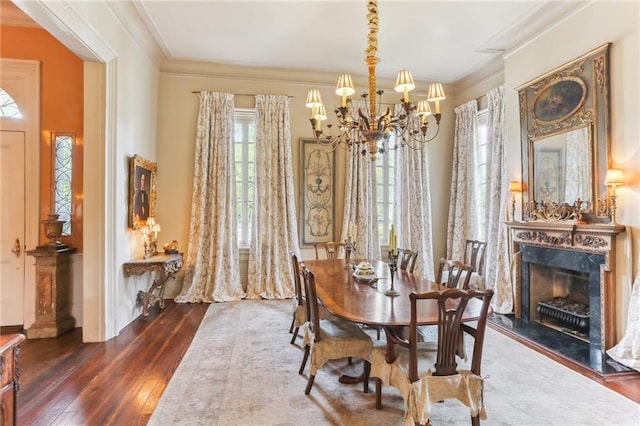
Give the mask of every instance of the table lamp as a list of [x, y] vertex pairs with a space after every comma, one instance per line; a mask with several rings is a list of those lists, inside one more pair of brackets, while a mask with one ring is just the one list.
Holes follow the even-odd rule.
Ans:
[[611, 187], [611, 197], [610, 210], [610, 222], [615, 224], [616, 198], [616, 187], [624, 184], [624, 177], [621, 169], [608, 169], [604, 181], [605, 185]]

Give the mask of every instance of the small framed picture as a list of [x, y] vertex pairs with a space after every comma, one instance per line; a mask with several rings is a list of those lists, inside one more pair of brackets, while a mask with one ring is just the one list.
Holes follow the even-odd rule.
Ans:
[[130, 160], [129, 204], [129, 227], [135, 230], [143, 227], [149, 217], [155, 217], [155, 211], [157, 195], [156, 189], [157, 175], [157, 164], [151, 161], [145, 159], [135, 154]]

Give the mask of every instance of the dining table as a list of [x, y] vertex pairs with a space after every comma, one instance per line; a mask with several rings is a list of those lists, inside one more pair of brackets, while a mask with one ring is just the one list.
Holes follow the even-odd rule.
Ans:
[[[314, 274], [317, 293], [320, 303], [334, 316], [352, 322], [376, 328], [383, 328], [387, 334], [392, 333], [397, 334], [397, 330], [410, 325], [411, 317], [411, 306], [409, 294], [413, 292], [419, 293], [446, 289], [447, 287], [414, 273], [399, 269], [394, 274], [393, 286], [398, 295], [392, 296], [385, 294], [391, 286], [391, 273], [388, 263], [381, 260], [369, 261], [375, 272], [374, 278], [366, 281], [357, 279], [353, 274], [358, 261], [348, 265], [344, 259], [334, 259], [306, 260], [302, 262]], [[417, 316], [417, 325], [438, 325], [438, 305], [434, 299], [432, 303], [421, 303]], [[481, 300], [472, 297], [467, 304], [463, 313], [462, 322], [472, 322], [479, 318], [482, 305]], [[387, 360], [395, 359], [395, 345], [387, 338]], [[351, 383], [362, 379], [345, 376], [339, 380], [343, 383]]]

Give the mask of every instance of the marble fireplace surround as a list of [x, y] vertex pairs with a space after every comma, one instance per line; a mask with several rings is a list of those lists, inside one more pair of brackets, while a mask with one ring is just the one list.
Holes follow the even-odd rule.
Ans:
[[618, 234], [624, 232], [624, 226], [609, 224], [583, 224], [572, 222], [548, 221], [531, 221], [529, 222], [511, 222], [507, 223], [511, 233], [512, 249], [516, 263], [514, 289], [514, 312], [516, 318], [529, 319], [530, 305], [529, 287], [530, 265], [547, 266], [551, 268], [562, 268], [587, 273], [589, 277], [589, 295], [590, 317], [589, 338], [590, 346], [603, 353], [617, 342], [615, 317], [616, 301], [615, 274], [615, 241]]

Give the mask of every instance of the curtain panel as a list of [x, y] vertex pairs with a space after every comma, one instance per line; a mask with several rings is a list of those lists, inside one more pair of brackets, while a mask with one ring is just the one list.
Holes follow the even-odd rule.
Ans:
[[240, 282], [237, 240], [236, 211], [236, 201], [233, 140], [234, 122], [234, 94], [203, 92], [199, 94], [200, 104], [198, 117], [192, 200], [188, 246], [184, 269], [185, 275], [181, 292], [174, 300], [179, 303], [214, 302], [236, 300], [246, 297]]
[[298, 230], [295, 204], [292, 155], [291, 148], [289, 98], [285, 96], [265, 95], [257, 95], [256, 100], [256, 116], [255, 197], [248, 271], [247, 297], [253, 299], [280, 299], [293, 297], [295, 291], [289, 254], [290, 249], [298, 252]]
[[480, 213], [476, 211], [477, 202], [476, 197], [474, 172], [476, 168], [474, 150], [477, 137], [477, 120], [478, 110], [477, 101], [473, 100], [455, 108], [456, 119], [455, 123], [453, 161], [451, 183], [451, 195], [449, 211], [447, 235], [447, 258], [452, 259], [463, 259], [466, 239], [477, 234], [477, 224], [474, 216]]
[[513, 292], [510, 273], [508, 229], [505, 223], [507, 219], [507, 208], [509, 200], [508, 183], [505, 164], [505, 120], [504, 87], [500, 86], [488, 92], [488, 141], [490, 148], [488, 170], [488, 201], [487, 242], [485, 257], [485, 268], [486, 286], [494, 289], [495, 295], [492, 302], [493, 309], [499, 313], [510, 313], [513, 308]]
[[[381, 254], [378, 233], [377, 198], [375, 165], [368, 155], [363, 155], [356, 149], [350, 149], [347, 154], [347, 165], [345, 187], [344, 216], [342, 231], [342, 240], [346, 239], [348, 225], [353, 223], [355, 230], [356, 249], [352, 257], [370, 260], [381, 260]], [[352, 116], [357, 116], [356, 111], [360, 108], [364, 109], [365, 104], [361, 101], [352, 102]]]

